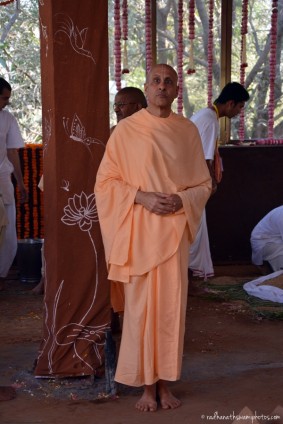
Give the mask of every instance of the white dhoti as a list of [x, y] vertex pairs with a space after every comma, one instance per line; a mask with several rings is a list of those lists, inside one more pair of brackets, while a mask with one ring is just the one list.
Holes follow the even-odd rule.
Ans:
[[205, 279], [214, 275], [213, 263], [211, 257], [209, 241], [207, 226], [205, 209], [202, 216], [200, 225], [195, 239], [193, 243], [190, 247], [189, 263], [189, 267], [192, 271], [194, 276], [202, 277]]
[[4, 230], [2, 240], [0, 247], [0, 277], [4, 279], [7, 275], [10, 269], [17, 252], [17, 244], [16, 221], [16, 212], [14, 196], [14, 188], [9, 175], [7, 179], [2, 177], [0, 180], [1, 184], [1, 191], [3, 195], [3, 198], [6, 215], [8, 222]]

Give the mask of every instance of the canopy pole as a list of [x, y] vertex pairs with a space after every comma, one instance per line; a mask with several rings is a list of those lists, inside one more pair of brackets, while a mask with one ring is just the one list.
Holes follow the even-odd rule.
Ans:
[[[229, 82], [231, 81], [231, 61], [232, 39], [232, 20], [233, 0], [221, 0], [221, 79], [220, 81], [221, 89]], [[230, 138], [230, 120], [226, 117], [220, 120], [220, 144], [225, 144], [229, 142]]]

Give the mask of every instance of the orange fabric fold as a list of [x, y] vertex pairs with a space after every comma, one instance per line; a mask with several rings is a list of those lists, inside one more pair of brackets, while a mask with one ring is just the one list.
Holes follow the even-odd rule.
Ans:
[[[211, 180], [204, 157], [200, 138], [195, 125], [185, 118], [173, 113], [167, 118], [160, 118], [152, 115], [143, 109], [119, 123], [109, 139], [106, 150], [97, 174], [95, 189], [97, 206], [109, 273], [108, 278], [115, 281], [129, 282], [131, 277], [145, 274], [174, 255], [179, 246], [187, 224], [189, 241], [192, 242], [196, 234], [204, 207], [211, 191]], [[133, 203], [138, 189], [148, 192], [178, 193], [182, 198], [184, 207], [176, 214], [161, 216], [151, 213], [141, 206]], [[188, 130], [191, 136], [188, 140]]]

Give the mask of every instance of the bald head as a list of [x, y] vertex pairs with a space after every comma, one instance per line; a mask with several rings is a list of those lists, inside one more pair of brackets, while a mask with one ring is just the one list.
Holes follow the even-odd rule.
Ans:
[[148, 111], [153, 115], [166, 118], [170, 115], [171, 111], [171, 106], [173, 102], [176, 98], [178, 94], [178, 77], [176, 71], [170, 66], [166, 64], [155, 64], [152, 68], [147, 75], [145, 86], [145, 92], [148, 104]]
[[145, 96], [143, 92], [143, 91], [136, 87], [125, 87], [118, 91], [120, 92], [116, 93], [120, 96], [126, 96], [129, 101], [137, 103], [140, 103], [142, 108], [148, 107], [147, 106], [147, 104]]
[[118, 91], [115, 97], [114, 105], [114, 109], [117, 118], [117, 122], [129, 116], [143, 108], [147, 108], [147, 102], [144, 93], [139, 88], [135, 87], [125, 87]]
[[146, 76], [146, 81], [147, 83], [149, 79], [153, 73], [157, 72], [161, 73], [167, 71], [171, 72], [175, 77], [176, 78], [176, 82], [178, 81], [178, 77], [177, 73], [174, 68], [169, 65], [165, 64], [156, 64], [152, 66], [152, 67], [149, 71]]

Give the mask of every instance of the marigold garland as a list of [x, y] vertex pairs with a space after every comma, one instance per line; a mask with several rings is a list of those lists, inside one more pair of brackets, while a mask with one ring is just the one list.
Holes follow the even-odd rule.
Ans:
[[178, 3], [178, 28], [177, 51], [177, 64], [178, 82], [179, 88], [177, 102], [177, 112], [182, 115], [183, 107], [183, 0], [179, 0]]
[[115, 69], [115, 75], [116, 89], [118, 92], [121, 88], [121, 33], [120, 12], [120, 0], [115, 0], [114, 9], [114, 47]]
[[270, 77], [269, 84], [269, 94], [268, 117], [268, 138], [273, 138], [274, 128], [274, 124], [275, 90], [276, 66], [276, 61], [277, 39], [277, 33], [278, 11], [278, 0], [273, 0], [272, 3], [271, 27], [270, 32], [270, 41], [269, 64], [269, 73]]
[[151, 41], [152, 43], [151, 34], [151, 1], [149, 0], [145, 0], [145, 40], [146, 60], [146, 73], [148, 73], [152, 65], [152, 48]]
[[32, 238], [44, 238], [43, 196], [42, 193], [38, 187], [38, 183], [43, 171], [42, 146], [35, 144], [26, 144], [25, 148], [19, 150], [19, 155], [22, 168], [24, 183], [28, 191], [29, 199], [27, 203], [23, 204], [19, 203], [20, 194], [15, 180], [13, 180], [16, 190], [15, 189], [16, 205], [16, 220], [17, 234], [19, 239]]
[[189, 0], [188, 7], [188, 15], [189, 17], [188, 22], [189, 42], [189, 67], [186, 74], [190, 75], [196, 72], [194, 62], [194, 48], [195, 30], [195, 0]]
[[208, 60], [207, 81], [207, 89], [208, 95], [207, 102], [208, 106], [212, 106], [212, 87], [213, 65], [213, 24], [214, 18], [213, 20], [214, 8], [214, 0], [209, 0], [209, 23], [208, 44]]

